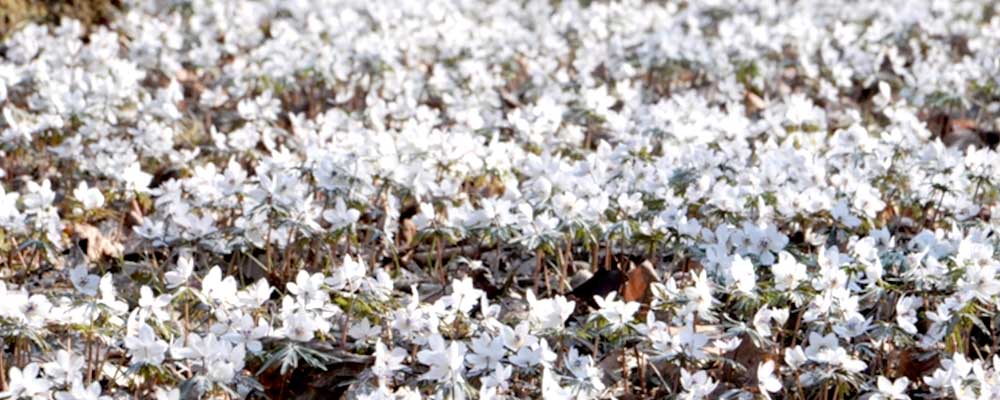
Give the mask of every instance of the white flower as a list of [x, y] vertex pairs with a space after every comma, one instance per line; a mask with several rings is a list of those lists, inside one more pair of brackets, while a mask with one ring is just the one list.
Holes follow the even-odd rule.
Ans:
[[375, 347], [375, 351], [373, 355], [374, 359], [374, 363], [372, 367], [372, 372], [382, 381], [389, 381], [395, 372], [406, 368], [403, 362], [407, 357], [406, 351], [401, 348], [394, 348], [389, 350], [381, 340], [377, 340]]
[[293, 340], [303, 342], [313, 340], [316, 330], [325, 330], [325, 325], [316, 320], [315, 317], [304, 312], [297, 312], [286, 317], [283, 322], [284, 326], [275, 332], [276, 336], [283, 337]]
[[831, 215], [849, 228], [855, 228], [861, 224], [861, 220], [850, 211], [848, 202], [841, 197], [834, 205], [830, 211]]
[[299, 270], [294, 282], [290, 282], [286, 284], [288, 293], [295, 296], [298, 303], [307, 309], [322, 309], [329, 301], [329, 296], [323, 287], [324, 281], [324, 275], [320, 273], [309, 274], [306, 270]]
[[56, 194], [51, 187], [51, 183], [48, 179], [44, 179], [41, 184], [30, 180], [26, 183], [27, 192], [22, 198], [22, 203], [27, 210], [37, 212], [50, 205], [55, 201]]
[[150, 288], [144, 285], [140, 289], [140, 297], [138, 302], [140, 319], [144, 319], [152, 316], [157, 322], [169, 320], [170, 316], [168, 308], [174, 296], [166, 294], [155, 296]]
[[187, 284], [187, 283], [191, 276], [194, 268], [193, 261], [189, 254], [183, 254], [178, 257], [176, 268], [165, 273], [166, 286], [171, 289]]
[[757, 372], [757, 377], [758, 385], [762, 394], [767, 398], [770, 398], [769, 393], [775, 393], [781, 390], [783, 386], [779, 378], [774, 376], [775, 366], [773, 361], [769, 360], [758, 365]]
[[87, 265], [85, 263], [81, 263], [72, 268], [69, 272], [70, 280], [74, 287], [83, 294], [89, 296], [95, 296], [98, 291], [100, 280], [98, 276], [89, 273]]
[[570, 371], [571, 385], [574, 392], [586, 394], [590, 396], [598, 396], [605, 389], [605, 385], [602, 380], [604, 371], [596, 366], [593, 357], [589, 355], [581, 356], [576, 348], [571, 348], [567, 354], [566, 368]]
[[330, 210], [325, 210], [323, 213], [323, 217], [331, 226], [331, 230], [338, 230], [351, 225], [357, 222], [360, 216], [360, 211], [353, 209], [348, 209], [343, 199], [341, 198], [337, 198], [334, 209]]
[[522, 321], [513, 329], [506, 325], [501, 326], [500, 336], [503, 340], [504, 345], [511, 351], [516, 352], [525, 347], [532, 347], [538, 344], [538, 338], [530, 333], [529, 325], [526, 321]]
[[715, 391], [718, 383], [711, 379], [704, 370], [697, 371], [693, 374], [689, 373], [686, 369], [681, 369], [681, 377], [680, 381], [684, 391], [681, 398], [695, 400], [708, 398], [709, 395]]
[[231, 276], [222, 277], [221, 267], [214, 266], [204, 278], [202, 281], [201, 293], [208, 299], [221, 304], [229, 305], [238, 303], [237, 295], [237, 284], [235, 278]]
[[927, 385], [933, 388], [944, 388], [949, 386], [958, 381], [966, 380], [975, 367], [975, 364], [966, 360], [965, 356], [960, 353], [954, 353], [951, 359], [944, 359], [939, 368], [932, 372], [931, 376], [925, 376], [924, 381]]
[[807, 278], [807, 273], [806, 266], [800, 263], [788, 252], [782, 251], [779, 255], [778, 263], [771, 266], [775, 284], [775, 289], [781, 291], [792, 290], [797, 288], [798, 284]]
[[570, 317], [575, 308], [575, 302], [569, 301], [563, 296], [556, 296], [551, 299], [536, 300], [533, 292], [529, 290], [526, 295], [526, 297], [529, 307], [531, 321], [534, 328], [539, 331], [552, 330], [559, 330], [563, 329], [565, 321]]
[[717, 303], [712, 294], [712, 285], [707, 276], [704, 268], [696, 275], [692, 275], [693, 285], [684, 288], [684, 294], [690, 302], [690, 309], [686, 311], [695, 311], [702, 316], [708, 316], [711, 312], [711, 307]]
[[363, 260], [359, 258], [357, 261], [349, 255], [346, 255], [341, 266], [333, 269], [331, 276], [325, 280], [326, 284], [330, 286], [332, 290], [352, 292], [358, 290], [362, 280], [366, 275], [367, 271], [367, 267]]
[[783, 325], [788, 317], [788, 309], [772, 309], [765, 306], [758, 310], [758, 311], [753, 318], [753, 325], [755, 330], [763, 337], [769, 337], [772, 335], [770, 327], [771, 320], [775, 321], [779, 325]]
[[131, 365], [139, 365], [144, 364], [153, 365], [157, 365], [163, 362], [168, 346], [166, 342], [159, 339], [149, 325], [141, 323], [136, 336], [126, 336], [124, 340], [124, 345], [129, 351], [131, 358]]
[[419, 378], [423, 380], [429, 380], [437, 382], [459, 382], [463, 380], [465, 368], [465, 358], [467, 350], [466, 345], [459, 341], [453, 341], [446, 344], [442, 336], [438, 335], [434, 335], [429, 340], [429, 348], [418, 352], [417, 357], [420, 363], [429, 366], [430, 369]]
[[48, 380], [39, 376], [40, 369], [37, 363], [30, 363], [22, 369], [15, 367], [11, 367], [9, 371], [9, 380], [7, 390], [0, 393], [0, 398], [13, 398], [17, 399], [26, 397], [33, 399], [45, 399], [49, 390], [52, 385]]
[[568, 400], [576, 398], [571, 392], [571, 391], [561, 386], [560, 381], [560, 377], [554, 373], [551, 369], [546, 367], [542, 372], [542, 398], [554, 400]]
[[717, 348], [719, 352], [724, 354], [734, 350], [738, 348], [743, 341], [738, 337], [733, 337], [726, 339], [716, 339], [713, 343], [714, 347]]
[[808, 339], [808, 345], [805, 351], [805, 355], [811, 360], [823, 363], [832, 363], [834, 360], [834, 351], [840, 348], [836, 334], [821, 335], [816, 332], [810, 332]]
[[0, 226], [8, 228], [12, 228], [20, 224], [20, 222], [23, 217], [16, 204], [20, 196], [20, 194], [16, 192], [6, 192], [1, 183], [0, 186]]
[[997, 279], [998, 268], [996, 264], [992, 264], [985, 265], [972, 264], [965, 267], [965, 273], [960, 279], [958, 283], [958, 288], [964, 299], [970, 299], [974, 298], [986, 303], [991, 302], [992, 297], [1000, 294], [1000, 280]]
[[222, 339], [234, 344], [241, 344], [250, 352], [256, 354], [262, 351], [262, 345], [261, 340], [271, 333], [272, 328], [269, 323], [260, 318], [255, 324], [253, 318], [249, 315], [243, 314], [240, 310], [235, 318], [231, 319], [228, 325], [222, 324], [214, 324], [211, 331]]
[[118, 299], [118, 295], [115, 289], [114, 278], [110, 272], [101, 276], [101, 281], [97, 284], [98, 288], [99, 298], [98, 302], [106, 307], [112, 313], [116, 315], [121, 315], [128, 312], [128, 304]]
[[89, 210], [99, 208], [103, 206], [105, 200], [103, 195], [99, 189], [95, 188], [90, 188], [85, 181], [81, 181], [78, 186], [73, 192], [74, 197], [83, 204], [84, 209]]
[[617, 202], [624, 213], [629, 216], [633, 216], [642, 210], [643, 206], [642, 197], [642, 193], [634, 193], [631, 195], [627, 195], [623, 193], [617, 198]]
[[908, 400], [911, 398], [905, 393], [910, 382], [908, 378], [904, 377], [899, 378], [894, 381], [891, 381], [887, 378], [883, 376], [878, 376], [877, 381], [878, 392], [873, 394], [870, 398], [872, 400]]
[[798, 369], [807, 362], [807, 357], [802, 348], [802, 347], [797, 345], [797, 346], [785, 349], [784, 356], [784, 362], [794, 370]]
[[917, 321], [917, 311], [921, 306], [923, 302], [921, 298], [914, 296], [904, 296], [899, 299], [896, 304], [896, 321], [900, 328], [912, 335], [917, 334], [917, 329], [915, 325]]
[[53, 308], [52, 303], [43, 295], [36, 294], [29, 297], [26, 302], [20, 303], [17, 312], [17, 317], [29, 327], [35, 329], [41, 329], [53, 316], [51, 312]]
[[493, 370], [499, 366], [506, 353], [504, 342], [501, 337], [493, 338], [486, 334], [473, 338], [471, 342], [471, 352], [466, 358], [467, 362], [472, 366], [471, 371], [473, 372]]
[[141, 167], [138, 162], [136, 162], [131, 164], [123, 170], [119, 178], [124, 182], [129, 191], [144, 192], [148, 190], [148, 187], [152, 180], [153, 176], [147, 173], [142, 171]]
[[85, 362], [84, 358], [66, 350], [58, 350], [52, 360], [42, 365], [46, 375], [58, 384], [63, 384], [67, 385], [82, 378], [82, 372]]
[[883, 81], [878, 81], [878, 94], [872, 98], [873, 105], [874, 105], [876, 110], [881, 110], [888, 106], [892, 99], [891, 87], [887, 83]]
[[247, 286], [237, 294], [241, 304], [246, 307], [255, 308], [260, 307], [270, 300], [273, 289], [267, 281], [266, 279], [262, 278], [253, 284]]
[[357, 341], [359, 341], [358, 345], [362, 345], [366, 341], [371, 338], [377, 337], [381, 332], [381, 327], [377, 325], [372, 325], [367, 318], [363, 318], [358, 322], [352, 323], [348, 331], [348, 336]]
[[513, 367], [508, 364], [500, 364], [491, 374], [483, 376], [480, 379], [482, 386], [486, 387], [507, 389], [510, 385], [513, 372]]
[[436, 213], [432, 205], [428, 203], [422, 203], [418, 205], [419, 212], [412, 220], [418, 230], [424, 230], [431, 226], [436, 220]]
[[742, 257], [739, 255], [735, 255], [730, 266], [730, 274], [736, 285], [737, 290], [748, 296], [753, 296], [756, 285], [756, 277], [754, 267], [750, 260]]
[[155, 394], [155, 400], [180, 400], [180, 390], [176, 388], [170, 389], [161, 388], [157, 388]]
[[595, 294], [594, 298], [599, 308], [597, 313], [609, 323], [609, 330], [616, 331], [622, 328], [634, 318], [634, 314], [639, 310], [641, 304], [634, 302], [625, 302], [616, 300], [617, 292], [612, 292], [603, 298]]
[[461, 280], [453, 280], [451, 285], [452, 289], [452, 293], [442, 299], [443, 304], [450, 309], [451, 312], [466, 315], [476, 306], [484, 292], [474, 287], [472, 279], [466, 277]]
[[838, 322], [833, 325], [833, 331], [842, 338], [849, 340], [862, 335], [866, 333], [870, 325], [870, 319], [865, 318], [861, 313], [851, 312], [847, 317]]
[[[0, 43], [0, 328], [16, 357], [5, 397], [67, 400], [138, 397], [177, 400], [183, 395], [249, 397], [261, 363], [286, 353], [284, 376], [310, 372], [323, 354], [370, 361], [349, 390], [358, 399], [471, 398], [607, 398], [626, 395], [617, 368], [644, 364], [631, 350], [667, 366], [669, 392], [632, 394], [679, 398], [784, 397], [792, 385], [814, 396], [831, 377], [850, 375], [852, 397], [900, 400], [911, 390], [929, 398], [1000, 399], [1000, 357], [988, 348], [973, 360], [951, 336], [972, 312], [986, 323], [996, 320], [1000, 303], [1000, 153], [996, 152], [999, 21], [993, 0], [877, 2], [838, 14], [828, 7], [790, 6], [780, 1], [605, 2], [526, 1], [523, 8], [489, 1], [376, 2], [256, 1], [129, 1], [127, 9], [92, 29], [71, 17], [55, 23], [18, 23]], [[619, 286], [602, 292], [588, 323], [568, 325], [576, 305], [561, 289], [527, 292], [534, 252], [546, 266], [579, 273], [641, 255], [671, 271], [661, 282], [649, 282], [649, 313]], [[919, 382], [909, 382], [890, 366], [900, 345], [921, 349], [920, 358], [961, 347]], [[749, 344], [747, 333], [770, 354], [749, 364], [745, 376], [712, 370]], [[79, 238], [74, 224], [94, 224], [106, 238]], [[468, 273], [485, 265], [499, 275], [482, 283]], [[81, 249], [93, 258], [109, 243], [126, 251], [83, 261]]]
[[708, 337], [704, 334], [697, 332], [693, 319], [688, 319], [684, 327], [681, 328], [677, 335], [672, 336], [671, 341], [671, 345], [676, 352], [681, 353], [696, 360], [703, 360], [706, 356], [704, 348], [708, 341]]
[[73, 382], [71, 389], [67, 392], [58, 392], [54, 395], [56, 400], [111, 400], [110, 396], [101, 395], [101, 383], [96, 381], [85, 387], [81, 381], [78, 380]]
[[535, 344], [521, 346], [515, 354], [511, 355], [508, 359], [514, 365], [521, 368], [527, 368], [538, 365], [550, 366], [556, 359], [556, 354], [550, 349], [546, 340], [540, 337]]

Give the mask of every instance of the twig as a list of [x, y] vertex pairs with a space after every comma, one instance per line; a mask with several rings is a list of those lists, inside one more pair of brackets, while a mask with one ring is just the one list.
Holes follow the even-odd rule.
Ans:
[[4, 349], [5, 347], [5, 340], [2, 338], [0, 338], [0, 390], [7, 390], [7, 385], [6, 374], [7, 370], [5, 360], [6, 358]]
[[626, 395], [632, 394], [631, 388], [629, 384], [630, 378], [630, 370], [627, 361], [627, 356], [628, 352], [622, 348], [621, 363], [623, 374], [623, 388]]
[[533, 289], [536, 293], [538, 290], [540, 277], [543, 266], [542, 256], [543, 254], [541, 247], [536, 248], [536, 266], [532, 277], [533, 285]]

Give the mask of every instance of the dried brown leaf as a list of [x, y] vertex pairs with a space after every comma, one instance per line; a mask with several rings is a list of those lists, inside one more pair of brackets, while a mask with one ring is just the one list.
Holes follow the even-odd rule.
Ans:
[[650, 289], [651, 284], [659, 281], [659, 276], [653, 267], [652, 263], [647, 260], [637, 267], [628, 272], [626, 282], [623, 291], [623, 300], [629, 302], [633, 301], [648, 305], [652, 297]]
[[95, 226], [83, 223], [76, 223], [72, 225], [72, 234], [77, 241], [86, 240], [86, 251], [87, 261], [96, 262], [105, 257], [114, 258], [118, 258], [122, 257], [124, 249], [123, 244], [109, 233], [103, 231]]

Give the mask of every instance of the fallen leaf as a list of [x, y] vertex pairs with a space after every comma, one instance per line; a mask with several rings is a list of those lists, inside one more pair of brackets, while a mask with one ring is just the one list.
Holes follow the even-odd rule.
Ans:
[[653, 264], [648, 259], [629, 271], [625, 283], [625, 289], [622, 290], [622, 298], [626, 301], [636, 301], [643, 305], [640, 311], [644, 316], [649, 310], [649, 303], [653, 298], [653, 294], [649, 287], [655, 282], [660, 282], [660, 276], [653, 267]]
[[647, 260], [638, 266], [633, 268], [628, 272], [626, 280], [625, 287], [622, 292], [623, 300], [629, 302], [633, 301], [648, 305], [652, 297], [650, 290], [651, 284], [659, 281], [659, 276], [653, 267], [652, 263]]
[[95, 263], [104, 257], [119, 258], [123, 256], [124, 247], [120, 241], [110, 238], [110, 234], [104, 232], [95, 226], [83, 223], [76, 223], [72, 225], [71, 233], [75, 242], [85, 241], [82, 246], [86, 252], [87, 260]]
[[626, 275], [616, 267], [609, 270], [600, 268], [592, 277], [582, 284], [571, 291], [568, 295], [575, 298], [583, 301], [592, 308], [598, 308], [593, 296], [599, 296], [603, 297], [614, 291], [620, 291], [622, 286], [626, 280]]
[[712, 346], [712, 351], [705, 349], [706, 353], [719, 355], [733, 363], [725, 363], [721, 371], [726, 381], [736, 381], [746, 385], [751, 383], [756, 379], [756, 375], [755, 371], [759, 364], [770, 360], [777, 362], [774, 356], [757, 346], [751, 338], [746, 333], [739, 336], [741, 342], [735, 349], [721, 355], [719, 349]]
[[748, 113], [752, 113], [751, 114], [764, 109], [767, 107], [767, 102], [757, 95], [751, 91], [747, 91], [745, 98], [745, 105]]
[[406, 219], [401, 222], [401, 244], [400, 248], [410, 248], [412, 245], [417, 233], [417, 229], [415, 224], [413, 223], [411, 219]]
[[921, 352], [918, 348], [910, 347], [897, 351], [893, 351], [890, 355], [890, 369], [894, 371], [896, 376], [904, 376], [908, 378], [912, 381], [919, 381], [928, 373], [938, 367], [940, 362], [938, 353], [934, 352]]
[[944, 112], [939, 112], [926, 117], [925, 121], [929, 131], [941, 140], [946, 146], [960, 149], [964, 151], [970, 146], [978, 148], [988, 147], [995, 148], [1000, 140], [1000, 133], [982, 128], [977, 121], [971, 119], [959, 118], [954, 118]]

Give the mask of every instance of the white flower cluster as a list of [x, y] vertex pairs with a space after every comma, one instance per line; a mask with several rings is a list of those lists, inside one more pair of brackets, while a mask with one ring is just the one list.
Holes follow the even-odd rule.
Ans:
[[1000, 397], [1000, 239], [993, 228], [1000, 220], [1000, 158], [992, 118], [1000, 113], [1000, 5], [988, 0], [843, 2], [820, 0], [579, 1], [369, 0], [131, 0], [107, 24], [27, 24], [0, 40], [0, 398], [60, 399], [301, 398], [411, 399], [422, 398], [749, 398], [991, 399]]

